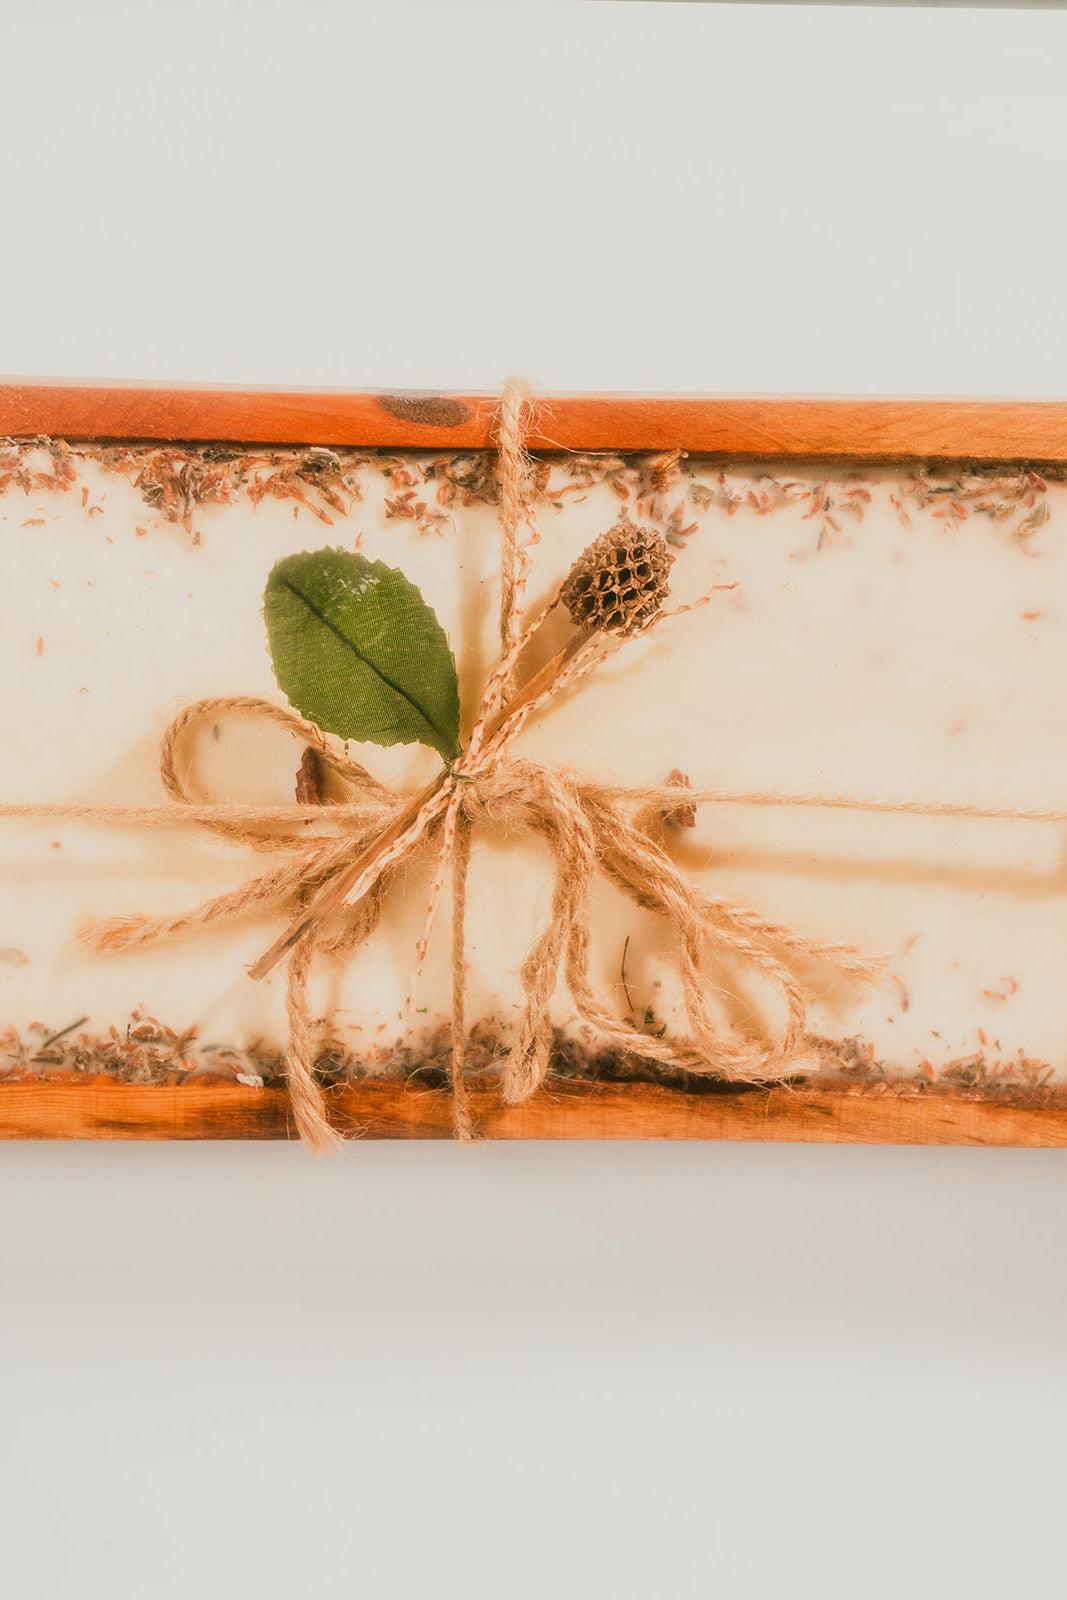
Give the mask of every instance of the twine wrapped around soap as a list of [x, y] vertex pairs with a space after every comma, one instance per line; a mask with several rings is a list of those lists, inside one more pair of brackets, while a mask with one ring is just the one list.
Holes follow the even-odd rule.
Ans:
[[[789, 964], [798, 956], [828, 961], [859, 983], [871, 979], [881, 967], [849, 945], [805, 939], [749, 908], [704, 893], [683, 876], [651, 833], [639, 825], [638, 805], [561, 767], [510, 758], [510, 748], [526, 722], [559, 692], [574, 685], [634, 635], [692, 607], [665, 608], [671, 557], [659, 535], [623, 520], [589, 547], [545, 607], [524, 623], [522, 609], [538, 528], [531, 509], [530, 464], [524, 445], [533, 403], [529, 388], [514, 380], [504, 393], [498, 429], [502, 530], [500, 661], [486, 685], [465, 750], [415, 799], [395, 795], [355, 764], [326, 747], [320, 757], [346, 793], [346, 803], [309, 809], [204, 805], [182, 773], [181, 751], [199, 726], [226, 716], [267, 718], [318, 745], [318, 731], [295, 714], [264, 701], [233, 697], [202, 701], [181, 712], [164, 734], [160, 763], [164, 788], [185, 814], [231, 841], [271, 854], [269, 871], [187, 912], [167, 917], [121, 916], [93, 922], [80, 932], [83, 947], [102, 954], [142, 947], [240, 915], [299, 906], [291, 927], [250, 971], [258, 979], [286, 960], [287, 1078], [297, 1129], [310, 1148], [322, 1152], [337, 1143], [315, 1075], [316, 1039], [307, 990], [316, 955], [353, 950], [373, 934], [392, 876], [415, 851], [428, 847], [435, 856], [424, 932], [416, 950], [413, 981], [418, 977], [445, 882], [451, 869], [453, 916], [451, 1080], [458, 1134], [473, 1137], [464, 1073], [466, 1037], [464, 914], [472, 829], [484, 818], [544, 839], [553, 854], [555, 878], [549, 919], [522, 959], [519, 975], [525, 1001], [501, 1076], [504, 1099], [520, 1102], [544, 1083], [554, 1039], [549, 1007], [562, 979], [578, 1014], [615, 1047], [668, 1066], [735, 1079], [767, 1081], [789, 1074], [803, 1031], [807, 996]], [[688, 1039], [649, 1035], [624, 1016], [597, 989], [590, 972], [594, 884], [603, 873], [637, 904], [667, 920], [676, 941]], [[786, 1024], [770, 1042], [735, 1038], [716, 1026], [702, 968], [709, 946], [756, 968], [775, 981], [785, 1002]], [[515, 687], [519, 659], [555, 605], [565, 605], [578, 629], [568, 644], [519, 691]], [[308, 815], [332, 830], [307, 834]]]
[[[534, 404], [527, 385], [512, 379], [502, 399], [498, 438], [502, 538], [501, 660], [485, 686], [467, 747], [415, 798], [393, 793], [357, 764], [324, 745], [316, 728], [285, 708], [245, 696], [203, 700], [181, 711], [164, 733], [160, 776], [172, 803], [166, 807], [0, 804], [0, 817], [63, 818], [153, 827], [193, 823], [271, 857], [267, 870], [233, 890], [173, 916], [120, 916], [92, 922], [80, 931], [82, 947], [101, 954], [143, 947], [238, 916], [298, 908], [294, 922], [249, 972], [258, 979], [286, 960], [287, 1077], [296, 1128], [311, 1150], [322, 1152], [343, 1141], [330, 1124], [316, 1072], [316, 1032], [307, 985], [316, 955], [352, 951], [373, 935], [394, 874], [416, 851], [429, 849], [434, 862], [424, 931], [416, 950], [413, 979], [418, 977], [445, 882], [452, 876], [451, 1082], [457, 1134], [474, 1137], [465, 1081], [466, 1017], [465, 913], [472, 830], [485, 819], [543, 839], [553, 855], [554, 877], [550, 916], [522, 959], [519, 974], [524, 1001], [501, 1077], [504, 1099], [519, 1102], [538, 1090], [549, 1069], [553, 1040], [550, 1006], [562, 980], [578, 1015], [612, 1045], [640, 1059], [732, 1080], [771, 1082], [794, 1071], [810, 996], [793, 971], [797, 959], [826, 961], [861, 986], [880, 976], [884, 964], [847, 944], [814, 940], [689, 882], [645, 824], [649, 809], [668, 814], [679, 805], [677, 786], [626, 788], [580, 778], [566, 768], [510, 757], [511, 746], [529, 718], [640, 632], [694, 607], [664, 607], [670, 556], [656, 534], [623, 521], [593, 544], [543, 608], [524, 624], [521, 612], [538, 532], [532, 509], [530, 462], [524, 447]], [[345, 798], [327, 806], [256, 806], [220, 803], [197, 793], [182, 754], [198, 728], [227, 716], [268, 719], [315, 748]], [[603, 874], [635, 903], [665, 920], [674, 938], [688, 1037], [645, 1033], [598, 991], [590, 973], [594, 884]], [[784, 1001], [785, 1023], [772, 1039], [736, 1037], [717, 1026], [703, 966], [710, 950], [747, 965], [772, 979]], [[773, 792], [685, 789], [686, 805], [709, 801], [762, 805], [824, 805], [919, 814], [1067, 821], [1067, 813]], [[515, 689], [519, 659], [550, 612], [563, 602], [580, 630], [522, 689]]]

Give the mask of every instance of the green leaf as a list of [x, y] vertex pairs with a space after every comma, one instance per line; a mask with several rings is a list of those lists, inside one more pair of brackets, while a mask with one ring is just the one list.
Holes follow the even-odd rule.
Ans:
[[459, 695], [455, 663], [443, 628], [419, 591], [402, 572], [343, 549], [328, 549], [285, 556], [270, 572], [264, 598], [264, 613], [275, 676], [280, 688], [300, 715], [341, 738], [388, 746], [418, 742], [436, 749], [447, 761], [459, 755]]

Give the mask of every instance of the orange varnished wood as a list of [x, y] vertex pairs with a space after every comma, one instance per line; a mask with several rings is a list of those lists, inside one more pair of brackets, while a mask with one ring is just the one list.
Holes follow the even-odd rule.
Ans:
[[[481, 1131], [492, 1139], [710, 1139], [744, 1141], [1055, 1147], [1067, 1146], [1067, 1110], [1050, 1105], [1019, 1105], [947, 1095], [850, 1094], [845, 1092], [786, 1089], [718, 1095], [691, 1095], [646, 1084], [580, 1084], [556, 1081], [523, 1106], [504, 1106], [493, 1090], [474, 1089], [471, 1103]], [[0, 1086], [0, 1137], [12, 1139], [282, 1139], [295, 1137], [284, 1090], [189, 1084], [177, 1087], [131, 1087], [102, 1078], [70, 1084], [31, 1082]], [[331, 1114], [337, 1126], [355, 1138], [445, 1139], [454, 1136], [449, 1094], [391, 1080], [369, 1080], [331, 1095]]]
[[[537, 450], [664, 450], [674, 448], [732, 458], [828, 458], [851, 461], [915, 458], [959, 458], [989, 461], [1067, 461], [1067, 401], [677, 396], [591, 394], [541, 396], [531, 446]], [[74, 439], [217, 440], [411, 448], [477, 448], [492, 443], [496, 401], [493, 394], [444, 394], [409, 391], [359, 392], [9, 379], [0, 382], [0, 435], [49, 435]]]

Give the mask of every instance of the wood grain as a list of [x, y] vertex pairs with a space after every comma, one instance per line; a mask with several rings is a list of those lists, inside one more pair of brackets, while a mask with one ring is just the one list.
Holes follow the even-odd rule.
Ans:
[[[823, 458], [849, 462], [919, 458], [1050, 463], [1067, 461], [1067, 401], [678, 396], [592, 395], [543, 395], [531, 445], [536, 450], [684, 450], [730, 458]], [[447, 394], [410, 391], [358, 392], [11, 379], [0, 381], [0, 435], [27, 436], [42, 434], [72, 439], [215, 440], [409, 448], [481, 448], [492, 444], [497, 397], [491, 394]]]
[[[1054, 1105], [1013, 1105], [961, 1095], [870, 1093], [784, 1089], [698, 1096], [645, 1084], [582, 1084], [557, 1080], [523, 1106], [505, 1107], [492, 1089], [473, 1089], [472, 1110], [484, 1136], [502, 1140], [589, 1139], [708, 1139], [741, 1141], [1051, 1147], [1067, 1146], [1067, 1109]], [[132, 1087], [99, 1078], [76, 1083], [30, 1082], [0, 1086], [0, 1137], [11, 1139], [264, 1140], [296, 1138], [284, 1090], [221, 1086]], [[331, 1118], [354, 1139], [448, 1139], [454, 1136], [449, 1093], [394, 1081], [369, 1080], [331, 1095]]]

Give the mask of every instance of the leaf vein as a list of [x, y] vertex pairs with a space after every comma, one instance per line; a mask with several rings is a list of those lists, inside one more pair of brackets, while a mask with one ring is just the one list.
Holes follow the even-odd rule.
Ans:
[[423, 707], [419, 705], [401, 685], [395, 682], [371, 660], [367, 658], [353, 640], [339, 628], [287, 576], [281, 582], [309, 612], [314, 617], [339, 640], [388, 687], [410, 705], [420, 719], [435, 732], [444, 744], [452, 745], [453, 741], [448, 731], [440, 727]]

